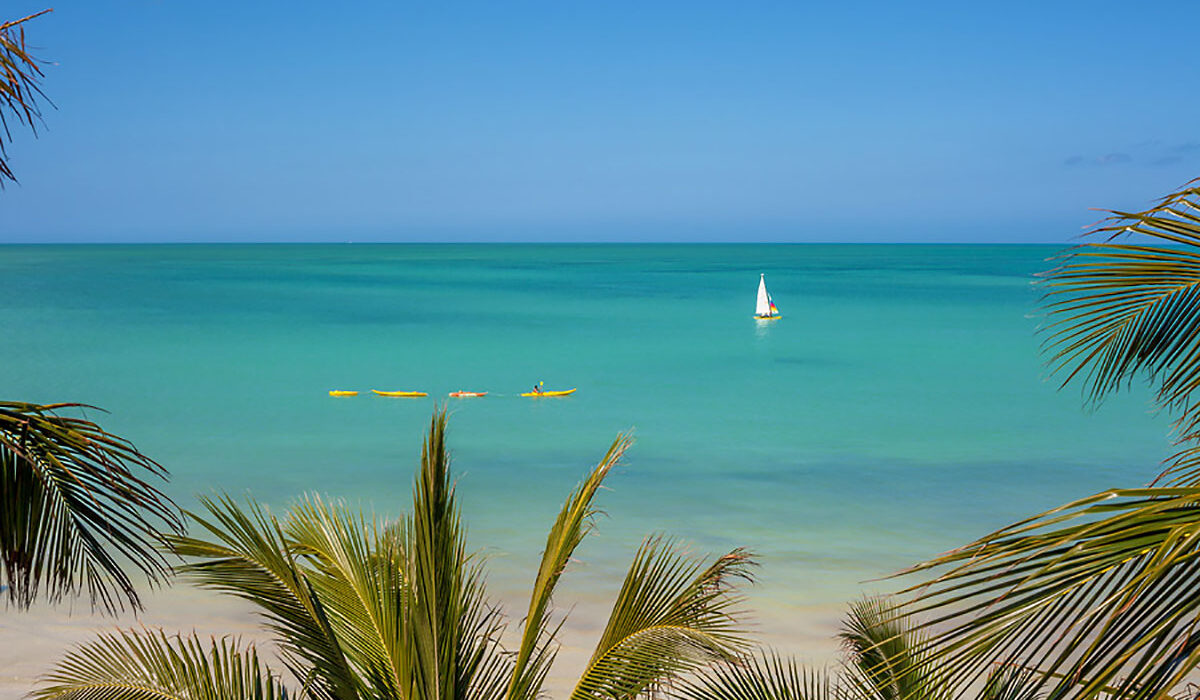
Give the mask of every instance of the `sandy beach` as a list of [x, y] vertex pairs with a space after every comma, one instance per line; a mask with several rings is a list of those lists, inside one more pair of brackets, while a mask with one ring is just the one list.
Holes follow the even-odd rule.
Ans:
[[[124, 614], [115, 618], [89, 614], [86, 604], [51, 606], [39, 605], [24, 613], [8, 608], [0, 616], [0, 700], [18, 700], [32, 689], [38, 677], [49, 671], [68, 650], [93, 638], [96, 633], [141, 626], [160, 627], [169, 633], [194, 631], [200, 635], [233, 635], [257, 644], [260, 649], [271, 649], [271, 641], [258, 623], [252, 606], [229, 597], [180, 585], [151, 592], [146, 598], [146, 609], [141, 615]], [[836, 630], [841, 611], [836, 605], [804, 607], [782, 606], [753, 610], [747, 620], [756, 640], [794, 655], [818, 667], [837, 659]], [[591, 653], [593, 645], [603, 629], [611, 601], [600, 596], [579, 599], [566, 592], [556, 598], [558, 611], [570, 613], [560, 637], [562, 647], [546, 686], [552, 697], [566, 697]], [[519, 620], [527, 601], [510, 594], [502, 603], [511, 620]], [[752, 591], [746, 607], [767, 603], [760, 591]], [[268, 653], [268, 664], [283, 673], [282, 665]]]

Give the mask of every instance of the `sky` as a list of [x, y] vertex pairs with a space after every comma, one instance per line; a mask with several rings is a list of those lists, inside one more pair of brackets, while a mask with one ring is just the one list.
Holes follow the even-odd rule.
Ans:
[[[178, 0], [67, 0], [27, 25], [27, 40], [48, 63], [42, 88], [53, 101], [38, 135], [14, 131], [8, 162], [21, 181], [0, 191], [0, 242], [429, 241], [1066, 242], [1102, 216], [1094, 208], [1141, 209], [1200, 174], [1200, 93], [1195, 80], [1197, 2], [1059, 2], [621, 2], [187, 2]], [[46, 2], [3, 0], [0, 20], [43, 10]]]

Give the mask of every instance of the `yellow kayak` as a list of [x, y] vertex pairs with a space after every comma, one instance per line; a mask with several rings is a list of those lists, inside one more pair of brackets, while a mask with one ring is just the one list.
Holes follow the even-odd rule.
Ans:
[[569, 395], [577, 391], [577, 387], [572, 389], [559, 391], [553, 391], [531, 392], [521, 394], [522, 397], [560, 397]]
[[356, 391], [330, 390], [329, 395], [333, 397], [356, 396], [360, 392]]
[[380, 396], [393, 397], [407, 397], [411, 398], [428, 396], [427, 392], [413, 391], [386, 391], [372, 390], [372, 393]]

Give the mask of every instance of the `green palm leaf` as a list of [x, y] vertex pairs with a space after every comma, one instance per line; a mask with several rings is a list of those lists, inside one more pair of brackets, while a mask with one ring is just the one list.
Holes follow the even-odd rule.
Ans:
[[1200, 489], [1153, 488], [1106, 491], [1009, 527], [912, 570], [946, 569], [931, 583], [910, 589], [921, 593], [910, 612], [938, 612], [927, 624], [941, 627], [935, 655], [953, 668], [958, 681], [981, 677], [993, 661], [1017, 668], [1036, 668], [1053, 697], [1089, 697], [1099, 692], [1150, 698], [1177, 685], [1199, 661], [1195, 626], [1200, 620], [1200, 567], [1195, 566], [1200, 553]]
[[604, 479], [621, 458], [633, 441], [627, 436], [619, 434], [600, 463], [566, 500], [548, 536], [535, 582], [507, 694], [510, 700], [532, 700], [540, 695], [545, 676], [556, 655], [551, 645], [557, 629], [549, 629], [548, 614], [551, 598], [558, 581], [575, 549], [591, 529], [594, 510], [592, 502]]
[[750, 581], [751, 556], [738, 548], [706, 566], [703, 560], [687, 557], [662, 538], [654, 537], [644, 541], [630, 567], [606, 627], [584, 673], [572, 693], [573, 700], [600, 698], [633, 698], [639, 694], [713, 662], [733, 659], [747, 644], [738, 621], [736, 609], [741, 600], [734, 587], [737, 580]]
[[15, 119], [18, 124], [22, 124], [35, 131], [41, 116], [39, 100], [46, 99], [39, 86], [42, 75], [38, 60], [29, 53], [25, 40], [24, 27], [26, 22], [51, 11], [49, 9], [14, 21], [0, 22], [0, 188], [3, 188], [5, 180], [17, 181], [7, 162], [6, 144], [13, 137], [9, 128], [9, 119]]
[[375, 689], [367, 694], [388, 697], [378, 689], [411, 686], [411, 660], [406, 655], [407, 648], [403, 643], [401, 598], [405, 583], [402, 534], [376, 521], [369, 521], [340, 504], [329, 504], [312, 495], [291, 510], [284, 527], [287, 544], [303, 564], [304, 575], [326, 614], [333, 637], [337, 639], [350, 665], [372, 681], [363, 681]]
[[139, 631], [119, 631], [114, 634], [101, 634], [94, 640], [77, 648], [61, 661], [54, 672], [42, 680], [32, 697], [41, 700], [285, 700], [288, 696], [286, 689], [265, 665], [260, 664], [254, 645], [243, 647], [234, 638], [213, 638], [206, 644], [196, 636], [168, 636], [161, 631], [145, 630]]
[[172, 501], [146, 479], [165, 479], [167, 471], [124, 439], [106, 432], [91, 421], [59, 415], [62, 409], [91, 408], [76, 404], [40, 405], [16, 402], [0, 402], [0, 577], [7, 585], [7, 599], [25, 608], [43, 593], [53, 602], [86, 590], [92, 604], [112, 613], [126, 604], [140, 609], [140, 600], [131, 577], [120, 566], [124, 559], [155, 584], [169, 574], [169, 566], [155, 548], [160, 527], [181, 532], [182, 521]]
[[421, 468], [414, 490], [414, 507], [407, 533], [406, 559], [409, 574], [403, 603], [407, 624], [406, 632], [415, 658], [413, 696], [423, 698], [461, 698], [492, 697], [503, 688], [505, 668], [499, 653], [500, 612], [486, 602], [479, 568], [468, 553], [449, 471], [450, 459], [445, 443], [446, 413], [444, 408], [435, 412], [422, 451]]
[[[368, 518], [341, 505], [310, 496], [293, 508], [282, 523], [259, 505], [239, 506], [226, 497], [202, 500], [206, 515], [189, 514], [207, 536], [170, 536], [170, 550], [188, 561], [177, 570], [201, 586], [243, 598], [257, 606], [275, 638], [285, 665], [302, 683], [305, 697], [335, 700], [491, 700], [506, 694], [528, 700], [538, 697], [554, 650], [554, 629], [547, 623], [551, 596], [571, 554], [591, 527], [593, 497], [630, 442], [619, 436], [599, 465], [567, 500], [549, 536], [517, 652], [510, 653], [501, 648], [502, 618], [485, 596], [480, 560], [467, 551], [445, 444], [446, 413], [435, 411], [423, 448], [411, 515], [394, 523]], [[651, 538], [640, 547], [598, 648], [576, 690], [576, 697], [633, 698], [714, 661], [731, 660], [746, 644], [737, 620], [735, 581], [749, 579], [750, 556], [738, 549], [710, 563], [684, 556], [660, 538]], [[69, 660], [55, 672], [60, 684], [85, 684], [90, 677], [85, 663]], [[109, 641], [106, 647], [115, 670], [123, 657], [136, 667], [139, 649]], [[165, 680], [147, 681], [169, 698], [173, 687]]]
[[[1077, 378], [1083, 380], [1087, 396], [1095, 402], [1138, 376], [1151, 378], [1163, 406], [1183, 411], [1180, 433], [1184, 438], [1195, 432], [1199, 416], [1188, 397], [1200, 383], [1200, 211], [1200, 187], [1194, 182], [1162, 199], [1155, 207], [1139, 213], [1113, 212], [1091, 235], [1108, 235], [1108, 241], [1079, 246], [1055, 269], [1045, 275], [1045, 301], [1049, 321], [1046, 340], [1052, 371], [1065, 375], [1063, 385]], [[1118, 243], [1116, 238], [1137, 233], [1150, 242]]]
[[856, 697], [877, 700], [948, 700], [953, 694], [940, 667], [934, 662], [928, 649], [928, 638], [913, 626], [911, 619], [899, 614], [894, 603], [885, 598], [865, 598], [852, 604], [839, 637], [848, 658], [848, 679]]
[[224, 498], [219, 503], [205, 500], [211, 518], [192, 516], [211, 535], [211, 539], [173, 538], [173, 552], [194, 560], [179, 571], [201, 585], [247, 599], [263, 610], [269, 626], [279, 635], [281, 648], [290, 670], [309, 684], [313, 693], [328, 698], [493, 698], [502, 693], [512, 664], [499, 647], [500, 611], [486, 602], [479, 563], [468, 553], [451, 482], [445, 440], [445, 411], [435, 412], [423, 449], [411, 516], [394, 524], [369, 520], [343, 506], [311, 497], [292, 509], [283, 525], [256, 504], [246, 511]]
[[315, 697], [343, 700], [360, 698], [361, 681], [351, 667], [322, 600], [316, 594], [307, 574], [276, 519], [255, 503], [244, 510], [225, 496], [218, 501], [200, 498], [212, 520], [190, 513], [190, 517], [213, 537], [212, 541], [191, 537], [174, 537], [169, 540], [172, 551], [179, 556], [196, 560], [177, 568], [180, 574], [202, 587], [230, 594], [251, 602], [261, 609], [269, 628], [278, 634], [278, 641], [284, 661], [295, 675], [306, 683]]
[[979, 696], [979, 700], [1039, 700], [1042, 696], [1039, 690], [1040, 684], [1037, 673], [1034, 669], [1017, 667], [1005, 665], [997, 665], [989, 674], [984, 687]]
[[761, 652], [731, 661], [716, 664], [694, 678], [684, 680], [672, 693], [682, 700], [843, 700], [847, 696], [826, 673], [804, 669], [794, 659], [782, 657], [774, 652]]
[[[1050, 688], [1053, 697], [1089, 697], [1100, 693], [1149, 698], [1174, 688], [1200, 661], [1195, 627], [1200, 621], [1200, 571], [1196, 541], [1200, 528], [1200, 406], [1191, 397], [1200, 377], [1200, 189], [1195, 180], [1145, 212], [1115, 212], [1092, 232], [1109, 239], [1077, 247], [1045, 281], [1049, 325], [1046, 345], [1052, 370], [1081, 383], [1093, 403], [1137, 378], [1146, 378], [1156, 390], [1160, 404], [1176, 413], [1182, 447], [1153, 488], [1113, 490], [1071, 503], [1004, 529], [914, 568], [915, 572], [939, 572], [931, 583], [910, 589], [919, 595], [909, 611], [936, 613], [929, 623], [942, 630], [934, 643], [936, 657], [951, 665], [956, 679], [981, 678], [995, 661], [1034, 673], [1034, 685]], [[1126, 243], [1116, 239], [1138, 233], [1142, 240]]]

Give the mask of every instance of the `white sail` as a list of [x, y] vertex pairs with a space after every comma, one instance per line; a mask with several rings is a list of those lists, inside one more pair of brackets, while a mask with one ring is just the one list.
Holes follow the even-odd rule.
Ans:
[[765, 275], [760, 274], [760, 283], [758, 287], [756, 307], [755, 315], [761, 317], [773, 316], [771, 301], [765, 285]]

